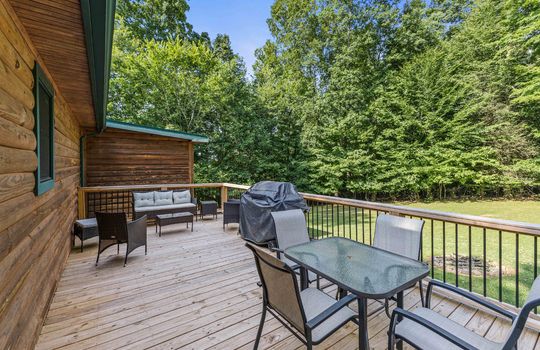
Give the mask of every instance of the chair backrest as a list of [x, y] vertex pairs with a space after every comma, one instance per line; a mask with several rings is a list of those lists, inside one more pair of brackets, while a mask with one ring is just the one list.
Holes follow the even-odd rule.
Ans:
[[420, 252], [422, 237], [422, 233], [424, 222], [423, 220], [406, 218], [387, 214], [382, 214], [377, 217], [375, 231], [373, 246], [382, 249], [407, 257], [411, 258], [416, 260], [420, 258]]
[[124, 212], [114, 213], [109, 213], [95, 212], [100, 240], [110, 240], [127, 241], [128, 234], [127, 221], [126, 215]]
[[233, 201], [228, 201], [223, 203], [224, 207], [224, 211], [223, 215], [227, 215], [228, 216], [233, 215], [231, 216], [238, 215], [239, 215], [240, 210], [240, 206], [239, 202]]
[[282, 261], [271, 255], [262, 251], [250, 243], [246, 243], [246, 246], [253, 251], [260, 279], [262, 284], [264, 296], [266, 303], [300, 332], [305, 335], [305, 331], [306, 317], [301, 302], [298, 285], [295, 273], [287, 266]]
[[272, 212], [271, 214], [274, 220], [278, 247], [281, 249], [286, 249], [292, 246], [309, 242], [310, 240], [307, 228], [306, 221], [303, 211], [300, 209], [296, 209], [290, 210], [276, 212]]
[[522, 332], [525, 326], [530, 312], [536, 307], [540, 306], [540, 275], [534, 281], [528, 294], [527, 298], [523, 307], [514, 321], [511, 330], [506, 339], [502, 348], [502, 349], [507, 350], [513, 349], [517, 348], [517, 343]]

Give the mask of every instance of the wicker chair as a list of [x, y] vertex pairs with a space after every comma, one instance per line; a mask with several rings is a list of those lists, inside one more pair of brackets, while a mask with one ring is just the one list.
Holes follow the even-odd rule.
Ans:
[[294, 335], [310, 349], [321, 342], [350, 321], [358, 323], [357, 315], [346, 305], [357, 299], [352, 294], [338, 301], [319, 290], [314, 288], [307, 288], [300, 292], [295, 272], [287, 265], [275, 257], [260, 250], [247, 242], [246, 246], [253, 251], [259, 276], [261, 280], [263, 291], [263, 308], [260, 322], [254, 346], [257, 350], [265, 322], [266, 312], [270, 313], [288, 329]]
[[128, 255], [135, 249], [141, 246], [145, 245], [145, 256], [147, 253], [147, 232], [146, 215], [134, 221], [127, 223], [126, 213], [104, 213], [96, 212], [96, 218], [98, 226], [99, 238], [99, 242], [98, 253], [96, 261], [96, 267], [98, 264], [100, 254], [110, 246], [117, 245], [119, 254], [119, 244], [123, 243], [127, 243], [126, 255], [124, 261], [124, 266], [126, 266]]
[[[534, 282], [523, 307], [517, 315], [491, 302], [465, 290], [434, 280], [429, 282], [426, 299], [426, 307], [417, 308], [411, 312], [397, 307], [393, 312], [389, 330], [388, 349], [393, 349], [397, 341], [404, 341], [419, 349], [441, 350], [454, 349], [493, 349], [506, 350], [517, 349], [517, 343], [527, 321], [529, 314], [535, 307], [540, 306], [540, 277], [537, 277]], [[468, 299], [512, 321], [512, 328], [501, 343], [489, 340], [457, 323], [430, 309], [430, 304], [433, 287], [441, 288], [460, 297]]]
[[223, 227], [225, 230], [225, 225], [227, 225], [231, 223], [239, 223], [240, 219], [240, 201], [231, 200], [224, 203], [223, 204]]

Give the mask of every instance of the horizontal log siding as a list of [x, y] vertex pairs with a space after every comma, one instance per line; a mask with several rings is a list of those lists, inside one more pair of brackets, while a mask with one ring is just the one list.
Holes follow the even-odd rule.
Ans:
[[192, 183], [192, 163], [189, 156], [192, 151], [190, 142], [153, 135], [115, 130], [107, 128], [104, 133], [98, 136], [87, 136], [85, 150], [85, 164], [86, 186], [140, 185], [162, 183]]
[[43, 64], [8, 0], [0, 0], [0, 349], [32, 349], [37, 339], [51, 299], [70, 250], [70, 231], [77, 212], [77, 188], [79, 184], [79, 139], [81, 128], [50, 75], [49, 79], [55, 86], [55, 160], [56, 182], [53, 189], [38, 197], [34, 195], [34, 174], [37, 164], [35, 152], [36, 140], [33, 132], [34, 118], [32, 110], [34, 102], [32, 93], [33, 79], [32, 71], [35, 59]]

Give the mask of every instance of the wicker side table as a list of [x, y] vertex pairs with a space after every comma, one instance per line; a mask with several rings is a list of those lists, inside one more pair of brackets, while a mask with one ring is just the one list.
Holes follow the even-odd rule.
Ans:
[[217, 212], [218, 204], [216, 201], [210, 200], [212, 201], [200, 201], [201, 207], [200, 216], [201, 214], [201, 221], [205, 215], [213, 215], [217, 220]]

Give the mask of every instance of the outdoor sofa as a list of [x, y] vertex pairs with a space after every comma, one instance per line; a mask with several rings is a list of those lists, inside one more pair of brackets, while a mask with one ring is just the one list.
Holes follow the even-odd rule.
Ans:
[[182, 190], [180, 191], [160, 191], [138, 192], [133, 192], [132, 197], [133, 219], [135, 220], [145, 215], [146, 215], [148, 219], [155, 219], [157, 215], [185, 212], [189, 212], [196, 216], [197, 201], [196, 198], [192, 198], [189, 190]]

